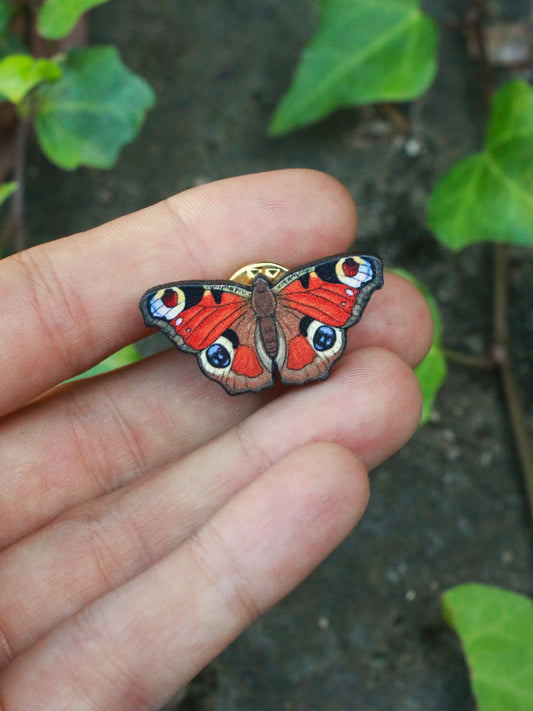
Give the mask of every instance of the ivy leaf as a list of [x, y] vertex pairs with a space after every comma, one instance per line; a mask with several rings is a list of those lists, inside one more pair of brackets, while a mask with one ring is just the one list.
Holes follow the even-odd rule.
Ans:
[[0, 185], [0, 206], [17, 190], [19, 186], [18, 182], [12, 181], [10, 182], [6, 182]]
[[42, 82], [54, 82], [61, 76], [62, 72], [56, 62], [46, 59], [37, 59], [27, 54], [14, 54], [6, 57], [0, 61], [0, 94], [14, 104], [19, 104], [30, 91]]
[[129, 365], [142, 359], [142, 356], [134, 345], [130, 345], [113, 354], [106, 359], [87, 371], [79, 375], [72, 378], [71, 381], [102, 374], [124, 366]]
[[109, 0], [46, 0], [43, 4], [39, 13], [37, 23], [37, 30], [40, 35], [50, 40], [59, 39], [69, 34], [76, 24], [83, 13], [98, 5], [101, 5]]
[[493, 97], [491, 112], [484, 150], [458, 164], [442, 177], [435, 187], [428, 203], [428, 223], [441, 242], [451, 249], [460, 249], [468, 244], [484, 241], [496, 241], [533, 246], [533, 89], [524, 80], [514, 80], [501, 88]]
[[479, 711], [530, 711], [533, 707], [533, 602], [525, 596], [495, 587], [477, 584], [464, 584], [447, 591], [441, 596], [445, 619], [459, 635], [467, 658], [473, 691], [476, 698]]
[[411, 281], [421, 291], [429, 305], [434, 320], [434, 332], [432, 345], [424, 360], [414, 369], [421, 388], [423, 400], [423, 408], [420, 425], [426, 424], [429, 420], [432, 412], [435, 399], [447, 375], [447, 365], [443, 349], [441, 345], [442, 335], [442, 321], [436, 301], [427, 288], [411, 274], [405, 270], [397, 268], [392, 271]]
[[269, 131], [272, 135], [283, 134], [297, 127], [319, 120], [341, 107], [374, 102], [410, 100], [424, 92], [433, 80], [436, 70], [437, 30], [432, 20], [420, 11], [418, 0], [320, 0], [321, 22], [318, 32], [304, 50], [290, 88], [279, 104], [270, 124]]
[[136, 136], [142, 125], [146, 113], [155, 103], [154, 92], [145, 80], [133, 73], [123, 64], [115, 46], [71, 50], [64, 59], [62, 79], [53, 85], [42, 86], [36, 94], [36, 132], [41, 148], [50, 160], [61, 168], [71, 170], [81, 165], [103, 168], [109, 168], [115, 163], [122, 147]]

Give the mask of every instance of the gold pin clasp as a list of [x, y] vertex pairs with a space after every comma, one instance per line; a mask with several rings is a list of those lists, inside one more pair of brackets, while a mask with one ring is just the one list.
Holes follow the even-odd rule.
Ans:
[[235, 272], [230, 278], [231, 281], [235, 281], [246, 285], [251, 286], [256, 276], [260, 274], [266, 277], [271, 283], [277, 279], [283, 274], [289, 271], [288, 269], [276, 263], [265, 262], [261, 262], [244, 266]]

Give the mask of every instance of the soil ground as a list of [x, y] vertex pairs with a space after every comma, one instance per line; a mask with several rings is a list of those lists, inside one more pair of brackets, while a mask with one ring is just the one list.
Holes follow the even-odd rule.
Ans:
[[[424, 204], [433, 182], [453, 163], [480, 147], [483, 128], [482, 98], [477, 74], [460, 33], [445, 26], [466, 9], [466, 0], [442, 0], [426, 3], [426, 10], [441, 23], [440, 72], [431, 90], [408, 109], [411, 125], [407, 135], [400, 134], [373, 108], [346, 110], [319, 124], [274, 141], [265, 135], [269, 117], [286, 88], [302, 47], [318, 26], [314, 0], [204, 0], [200, 2], [115, 0], [91, 12], [91, 42], [118, 44], [125, 62], [153, 84], [159, 99], [138, 140], [126, 149], [111, 172], [80, 170], [70, 176], [54, 168], [33, 149], [29, 171], [29, 228], [39, 242], [85, 229], [199, 183], [238, 174], [287, 167], [311, 167], [331, 173], [349, 188], [360, 209], [360, 248], [379, 252], [387, 265], [407, 268], [430, 288], [441, 308], [446, 346], [481, 356], [489, 351], [491, 335], [491, 249], [477, 245], [454, 255], [439, 245], [425, 226]], [[255, 624], [189, 686], [179, 708], [189, 711], [259, 711], [270, 709], [293, 711], [467, 711], [474, 708], [459, 643], [441, 620], [439, 597], [442, 591], [464, 581], [486, 582], [530, 594], [533, 588], [530, 526], [500, 386], [493, 372], [476, 372], [450, 363], [448, 380], [439, 395], [432, 423], [420, 429], [410, 444], [372, 474], [371, 504], [359, 527], [296, 591]], [[533, 368], [533, 261], [530, 250], [511, 250], [512, 352], [533, 433]], [[493, 3], [505, 18], [525, 17], [527, 1]]]

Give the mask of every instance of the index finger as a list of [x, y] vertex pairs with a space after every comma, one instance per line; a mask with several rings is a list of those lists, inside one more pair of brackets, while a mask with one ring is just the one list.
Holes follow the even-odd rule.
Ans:
[[3, 260], [0, 264], [0, 301], [3, 306], [0, 316], [0, 416], [16, 408], [62, 381], [82, 371], [146, 333], [137, 305], [141, 294], [153, 284], [183, 279], [204, 278], [226, 278], [238, 267], [254, 261], [272, 261], [294, 266], [328, 253], [342, 251], [353, 242], [356, 224], [355, 208], [347, 191], [331, 177], [314, 171], [288, 170], [239, 177], [197, 187], [150, 207], [84, 233], [36, 247]]

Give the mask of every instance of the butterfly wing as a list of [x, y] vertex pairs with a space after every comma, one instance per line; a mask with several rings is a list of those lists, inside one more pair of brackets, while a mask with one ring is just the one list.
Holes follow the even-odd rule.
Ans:
[[280, 348], [276, 361], [282, 382], [290, 384], [302, 384], [309, 381], [323, 379], [328, 375], [331, 368], [342, 354], [346, 345], [346, 330], [360, 319], [373, 291], [380, 288], [383, 282], [383, 269], [381, 260], [372, 255], [341, 255], [308, 265], [286, 274], [274, 284], [272, 289], [277, 298], [276, 319], [282, 335]]
[[250, 304], [251, 291], [249, 287], [231, 282], [179, 282], [155, 287], [145, 292], [139, 304], [147, 326], [156, 326], [182, 351], [196, 354], [200, 367], [206, 376], [220, 383], [229, 394], [261, 390], [273, 384], [272, 362], [268, 360], [263, 362], [257, 352], [255, 345], [257, 322]]

